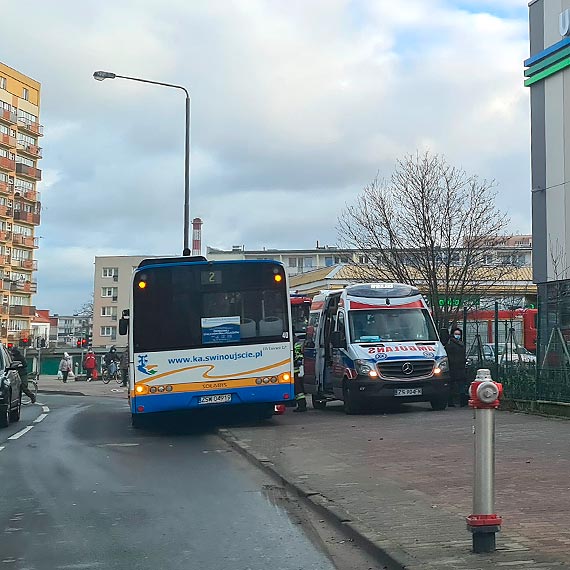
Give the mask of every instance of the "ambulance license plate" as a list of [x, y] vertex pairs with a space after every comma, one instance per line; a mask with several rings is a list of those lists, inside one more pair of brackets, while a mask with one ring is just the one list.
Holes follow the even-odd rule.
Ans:
[[231, 401], [231, 394], [219, 394], [217, 395], [213, 395], [203, 396], [199, 398], [199, 405], [208, 404], [226, 403]]
[[394, 392], [394, 396], [415, 396], [422, 395], [422, 388], [401, 388], [399, 389], [395, 389]]

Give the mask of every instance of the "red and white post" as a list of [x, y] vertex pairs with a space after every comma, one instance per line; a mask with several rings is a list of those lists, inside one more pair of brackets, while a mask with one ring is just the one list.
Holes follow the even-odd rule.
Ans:
[[502, 520], [495, 512], [494, 502], [495, 496], [494, 490], [495, 468], [495, 411], [499, 406], [499, 401], [502, 394], [502, 384], [493, 381], [489, 369], [479, 369], [476, 377], [469, 390], [470, 399], [469, 404], [474, 410], [474, 475], [473, 498], [473, 513], [467, 519], [468, 530], [472, 533], [473, 541], [473, 553], [486, 553], [495, 551], [496, 547], [495, 533], [500, 531]]

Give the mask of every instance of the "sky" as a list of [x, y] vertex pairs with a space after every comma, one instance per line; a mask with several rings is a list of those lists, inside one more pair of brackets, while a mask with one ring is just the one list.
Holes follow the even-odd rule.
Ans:
[[[243, 244], [247, 249], [311, 247], [337, 244], [336, 219], [376, 175], [389, 176], [398, 157], [428, 149], [467, 171], [497, 181], [498, 207], [511, 218], [511, 232], [530, 233], [530, 154], [529, 93], [523, 86], [523, 60], [528, 57], [527, 0], [141, 0], [27, 0], [25, 25], [4, 26], [0, 40], [0, 60], [42, 83], [41, 123], [45, 126], [43, 146], [42, 217], [35, 306], [61, 314], [75, 313], [92, 295], [95, 255], [173, 255], [182, 253], [184, 177], [184, 95], [181, 91], [118, 79], [98, 82], [91, 77], [95, 69], [186, 86], [192, 99], [191, 217], [203, 218], [203, 245], [226, 249]], [[3, 2], [2, 21], [22, 22], [21, 6]]]

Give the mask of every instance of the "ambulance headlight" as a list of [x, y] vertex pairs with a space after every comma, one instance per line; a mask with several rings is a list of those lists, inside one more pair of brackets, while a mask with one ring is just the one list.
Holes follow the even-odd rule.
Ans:
[[449, 365], [448, 358], [443, 358], [440, 362], [435, 365], [434, 369], [434, 373], [437, 374], [441, 374], [449, 371]]
[[369, 362], [365, 360], [355, 360], [355, 365], [357, 373], [363, 375], [369, 375], [370, 372], [373, 371], [373, 366], [371, 366]]

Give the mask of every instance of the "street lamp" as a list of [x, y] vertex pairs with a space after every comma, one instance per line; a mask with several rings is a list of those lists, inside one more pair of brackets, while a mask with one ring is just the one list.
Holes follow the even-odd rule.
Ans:
[[103, 71], [95, 71], [93, 74], [94, 79], [100, 81], [107, 79], [112, 79], [119, 78], [168, 87], [183, 90], [186, 96], [185, 119], [185, 177], [184, 200], [184, 236], [183, 255], [188, 257], [191, 253], [189, 246], [189, 233], [190, 215], [189, 205], [190, 183], [190, 95], [186, 88], [182, 86], [173, 84], [120, 75], [111, 72]]

